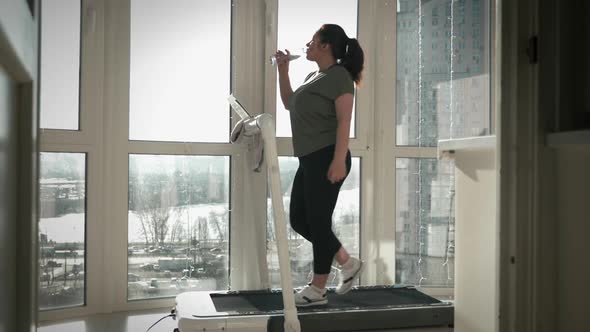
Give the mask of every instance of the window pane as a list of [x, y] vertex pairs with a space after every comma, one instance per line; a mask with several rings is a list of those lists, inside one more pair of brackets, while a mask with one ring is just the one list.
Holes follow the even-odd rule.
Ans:
[[489, 69], [489, 15], [489, 0], [439, 0], [429, 1], [407, 0], [398, 2], [397, 25], [397, 135], [396, 139], [397, 145], [423, 146], [436, 146], [438, 139], [458, 138], [490, 134]]
[[227, 100], [230, 90], [231, 1], [209, 0], [175, 0], [171, 1], [151, 0], [131, 0], [130, 64], [130, 105], [129, 138], [135, 140], [194, 142], [229, 142], [229, 108]]
[[[333, 216], [333, 231], [350, 254], [359, 257], [360, 251], [360, 158], [352, 157], [352, 168], [341, 189], [336, 207]], [[313, 257], [311, 243], [306, 240], [298, 234], [289, 226], [287, 235], [289, 240], [289, 246], [293, 283], [294, 287], [301, 287], [310, 282], [313, 271]], [[272, 288], [280, 288], [280, 273], [278, 259], [276, 237], [275, 237], [271, 198], [267, 198], [267, 259], [269, 266], [269, 279]], [[290, 196], [292, 183], [299, 164], [298, 159], [293, 157], [279, 157], [279, 164], [281, 175], [281, 183], [283, 194], [283, 199], [288, 220]], [[328, 280], [328, 286], [337, 286], [338, 280], [334, 268]]]
[[396, 163], [396, 217], [396, 283], [426, 286], [436, 286], [453, 287], [454, 281], [454, 165], [450, 162], [433, 159], [405, 158], [397, 158]]
[[40, 81], [40, 127], [50, 129], [79, 130], [80, 54], [80, 33], [81, 21], [80, 17], [81, 7], [80, 0], [54, 0], [40, 2], [42, 16], [41, 23]]
[[229, 166], [230, 158], [226, 156], [177, 156], [155, 155], [130, 155], [129, 160], [128, 261], [128, 299], [140, 299], [154, 297], [171, 297], [188, 290], [220, 290], [228, 288], [229, 266]]
[[[298, 53], [311, 40], [314, 33], [325, 23], [335, 23], [341, 26], [350, 38], [357, 38], [357, 0], [324, 0], [320, 1], [308, 0], [279, 0], [278, 13], [278, 49], [288, 49], [293, 53]], [[294, 90], [302, 84], [309, 73], [317, 70], [317, 65], [313, 62], [306, 60], [303, 55], [299, 60], [291, 62], [289, 75], [292, 86]], [[284, 109], [277, 80], [277, 119], [276, 123], [277, 137], [291, 137], [291, 129], [288, 111]], [[350, 135], [354, 138], [355, 126], [355, 115], [353, 112]], [[309, 8], [315, 8], [311, 12]]]
[[40, 156], [40, 212], [39, 235], [40, 254], [39, 267], [39, 306], [41, 310], [52, 309], [63, 307], [80, 306], [85, 304], [85, 237], [86, 161], [86, 155], [82, 153], [58, 153], [42, 152]]

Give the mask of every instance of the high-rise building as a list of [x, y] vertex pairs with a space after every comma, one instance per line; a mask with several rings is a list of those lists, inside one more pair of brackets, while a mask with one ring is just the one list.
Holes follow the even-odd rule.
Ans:
[[[436, 147], [439, 139], [456, 138], [488, 134], [490, 126], [489, 89], [489, 45], [487, 13], [488, 0], [399, 0], [397, 19], [397, 95], [396, 101], [397, 127], [396, 143], [403, 146]], [[398, 187], [397, 210], [397, 266], [399, 281], [406, 283], [426, 283], [430, 285], [448, 284], [453, 270], [448, 268], [449, 260], [454, 254], [454, 183], [453, 166], [450, 162], [416, 158], [397, 160], [397, 181], [406, 184]]]

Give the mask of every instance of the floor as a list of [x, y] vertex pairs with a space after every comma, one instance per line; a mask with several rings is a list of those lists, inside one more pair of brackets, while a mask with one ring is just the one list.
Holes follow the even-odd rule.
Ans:
[[[144, 332], [153, 324], [161, 318], [169, 314], [169, 311], [162, 309], [158, 310], [154, 310], [138, 312], [124, 312], [105, 315], [97, 315], [65, 321], [46, 323], [41, 323], [38, 332], [137, 332]], [[169, 317], [160, 322], [149, 331], [151, 332], [172, 332], [177, 326], [176, 321]]]
[[[138, 312], [125, 312], [106, 315], [98, 315], [66, 321], [47, 323], [42, 323], [37, 332], [144, 332], [159, 319], [170, 313], [163, 309]], [[170, 318], [166, 318], [151, 329], [150, 332], [172, 332], [176, 326], [176, 322]], [[453, 332], [453, 328], [422, 328], [418, 329], [379, 330], [379, 332]], [[365, 332], [378, 332], [376, 331], [362, 331]]]

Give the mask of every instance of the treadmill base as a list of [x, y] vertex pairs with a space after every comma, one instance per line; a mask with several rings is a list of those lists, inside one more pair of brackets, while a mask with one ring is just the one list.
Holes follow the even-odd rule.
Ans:
[[[418, 291], [413, 287], [385, 287], [364, 287], [356, 288], [346, 295], [335, 295], [331, 290], [329, 296], [329, 304], [324, 306], [301, 308], [297, 311], [302, 331], [309, 332], [324, 331], [328, 332], [388, 329], [439, 326], [453, 326], [453, 304], [442, 302]], [[280, 291], [253, 291], [233, 292], [191, 292], [180, 294], [176, 300], [176, 307], [179, 332], [244, 332], [283, 331], [284, 318], [282, 314], [282, 297]]]

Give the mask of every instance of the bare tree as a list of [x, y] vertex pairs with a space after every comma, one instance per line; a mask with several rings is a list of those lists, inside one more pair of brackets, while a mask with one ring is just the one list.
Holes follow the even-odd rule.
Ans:
[[198, 217], [198, 235], [194, 238], [198, 238], [201, 243], [207, 243], [209, 238], [209, 233], [208, 229], [207, 220], [205, 217]]
[[147, 245], [151, 243], [155, 245], [163, 245], [170, 230], [169, 220], [172, 214], [174, 203], [176, 203], [176, 189], [175, 185], [166, 174], [151, 174], [143, 179], [143, 183], [136, 188], [137, 193], [134, 196], [136, 212], [140, 220], [142, 233]]
[[170, 233], [170, 243], [179, 242], [183, 241], [185, 230], [183, 226], [183, 218], [182, 218], [187, 208], [186, 206], [181, 206], [176, 208], [176, 217], [173, 223]]
[[212, 223], [213, 223], [218, 234], [218, 238], [220, 242], [226, 239], [226, 224], [227, 226], [226, 219], [228, 218], [225, 218], [227, 214], [223, 212], [221, 213], [217, 213], [214, 211], [209, 212], [209, 217], [208, 221]]
[[140, 221], [142, 235], [145, 241], [146, 246], [149, 246], [153, 241], [154, 237], [150, 227], [149, 226], [149, 214], [147, 210], [139, 210], [135, 212], [138, 216]]

